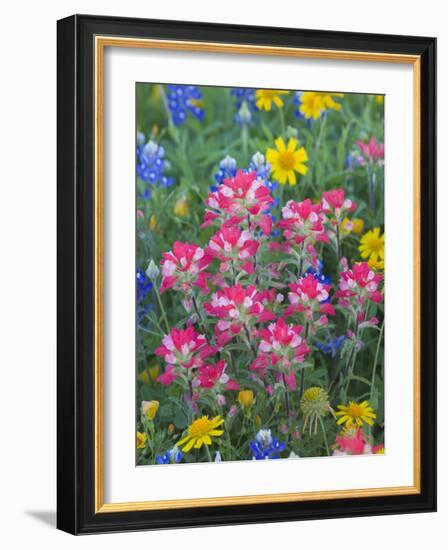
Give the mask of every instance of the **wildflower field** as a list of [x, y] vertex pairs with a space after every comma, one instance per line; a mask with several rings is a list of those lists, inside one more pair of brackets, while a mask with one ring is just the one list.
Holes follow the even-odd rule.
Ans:
[[138, 84], [136, 88], [136, 351], [136, 465], [293, 458], [384, 453], [384, 96], [324, 92]]

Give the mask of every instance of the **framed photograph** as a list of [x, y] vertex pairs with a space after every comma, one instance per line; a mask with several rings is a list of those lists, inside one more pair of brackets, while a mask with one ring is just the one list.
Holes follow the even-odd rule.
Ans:
[[432, 38], [146, 20], [76, 15], [58, 22], [58, 528], [73, 534], [432, 511], [436, 508], [436, 237], [435, 93], [436, 41]]

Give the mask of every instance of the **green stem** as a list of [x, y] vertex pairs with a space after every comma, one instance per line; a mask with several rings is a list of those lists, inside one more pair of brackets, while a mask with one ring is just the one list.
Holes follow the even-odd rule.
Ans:
[[244, 333], [247, 341], [246, 343], [249, 348], [252, 352], [255, 359], [257, 356], [257, 351], [256, 347], [252, 343], [249, 330], [246, 324], [243, 324], [244, 329]]
[[241, 127], [241, 136], [243, 155], [244, 159], [243, 163], [245, 166], [249, 159], [248, 158], [248, 128], [247, 126], [244, 122]]
[[166, 312], [162, 302], [158, 287], [158, 286], [154, 284], [153, 286], [157, 299], [162, 315], [163, 316], [167, 332], [168, 335], [170, 331], [170, 327], [168, 321]]
[[288, 387], [286, 382], [286, 378], [284, 373], [282, 373], [282, 379], [283, 381], [285, 394], [284, 395], [286, 412], [289, 421], [290, 415], [290, 409], [288, 391]]
[[301, 369], [300, 382], [300, 394], [299, 392], [300, 398], [301, 398], [304, 392], [304, 387], [305, 369], [303, 368]]
[[327, 456], [330, 456], [330, 452], [329, 448], [328, 443], [326, 432], [322, 418], [319, 415], [319, 421], [322, 429], [325, 446], [327, 454]]
[[210, 345], [210, 341], [207, 332], [202, 316], [197, 303], [196, 297], [192, 293], [192, 301], [194, 309], [198, 318], [198, 322], [203, 332], [208, 344]]
[[375, 218], [375, 180], [373, 171], [371, 167], [372, 166], [368, 166], [368, 180], [369, 200], [369, 204], [371, 212], [372, 220], [376, 219]]
[[337, 263], [338, 267], [340, 262], [341, 256], [341, 246], [340, 229], [340, 225], [338, 221], [336, 228], [336, 238], [337, 254], [338, 264]]
[[204, 446], [205, 446], [206, 454], [209, 462], [213, 462], [210, 451], [209, 447], [206, 443]]
[[380, 346], [383, 334], [384, 328], [384, 321], [383, 321], [380, 332], [376, 349], [373, 368], [371, 381], [370, 398], [370, 402], [372, 401], [374, 389], [374, 385], [376, 373], [377, 364], [379, 355]]
[[285, 120], [283, 110], [283, 108], [279, 108], [278, 111], [279, 111], [279, 115], [281, 132], [282, 137], [285, 137], [286, 133]]

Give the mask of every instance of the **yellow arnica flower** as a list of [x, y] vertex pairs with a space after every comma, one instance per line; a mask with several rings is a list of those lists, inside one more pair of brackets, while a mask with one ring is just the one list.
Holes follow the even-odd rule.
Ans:
[[355, 218], [351, 220], [346, 217], [341, 223], [341, 231], [345, 234], [353, 233], [355, 234], [359, 234], [363, 231], [364, 225], [364, 221], [359, 218]]
[[254, 401], [254, 394], [252, 390], [243, 390], [239, 392], [238, 396], [238, 400], [241, 405], [245, 408], [250, 408], [252, 405]]
[[338, 111], [341, 109], [341, 105], [334, 100], [333, 97], [344, 97], [344, 94], [338, 93], [307, 92], [306, 92], [303, 92], [300, 97], [300, 105], [299, 110], [306, 119], [318, 119], [326, 109], [332, 109]]
[[155, 417], [157, 413], [159, 406], [159, 401], [153, 400], [151, 401], [142, 401], [141, 405], [141, 409], [143, 414], [146, 414], [149, 419], [149, 420], [153, 420]]
[[174, 214], [177, 216], [184, 217], [188, 215], [189, 211], [189, 207], [187, 199], [184, 197], [180, 197], [176, 202], [174, 208]]
[[225, 422], [219, 415], [210, 420], [207, 415], [202, 417], [192, 422], [187, 431], [187, 436], [180, 440], [177, 444], [178, 446], [185, 445], [182, 450], [187, 453], [192, 448], [198, 449], [202, 447], [202, 445], [211, 445], [212, 441], [211, 436], [219, 437], [223, 434], [223, 430], [216, 429]]
[[136, 434], [136, 438], [137, 448], [140, 449], [145, 448], [146, 444], [147, 437], [146, 433], [138, 432], [138, 430]]
[[280, 96], [289, 94], [289, 92], [284, 90], [258, 89], [255, 93], [256, 104], [259, 110], [271, 111], [272, 103], [274, 103], [278, 108], [282, 108], [284, 104]]
[[267, 160], [271, 165], [274, 178], [281, 184], [297, 185], [296, 171], [302, 175], [306, 175], [308, 168], [304, 163], [308, 161], [308, 156], [304, 147], [298, 148], [298, 141], [294, 138], [290, 138], [287, 145], [281, 136], [275, 140], [276, 149], [268, 148], [266, 155]]
[[369, 259], [368, 263], [371, 268], [384, 269], [384, 234], [381, 236], [379, 227], [375, 227], [363, 235], [360, 241], [359, 251], [363, 259]]
[[377, 417], [372, 407], [370, 407], [368, 401], [364, 401], [360, 404], [350, 401], [348, 405], [338, 405], [339, 410], [335, 413], [338, 418], [337, 423], [339, 425], [344, 424], [349, 428], [355, 425], [362, 426], [364, 422], [370, 425], [373, 425], [373, 420]]
[[381, 105], [384, 104], [384, 96], [382, 95], [376, 95], [375, 98], [376, 103]]

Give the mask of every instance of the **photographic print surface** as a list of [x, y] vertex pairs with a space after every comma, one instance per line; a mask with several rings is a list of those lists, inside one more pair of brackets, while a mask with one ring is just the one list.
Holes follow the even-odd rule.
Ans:
[[136, 465], [325, 457], [384, 453], [384, 96], [321, 91], [255, 89], [140, 83], [136, 85]]

